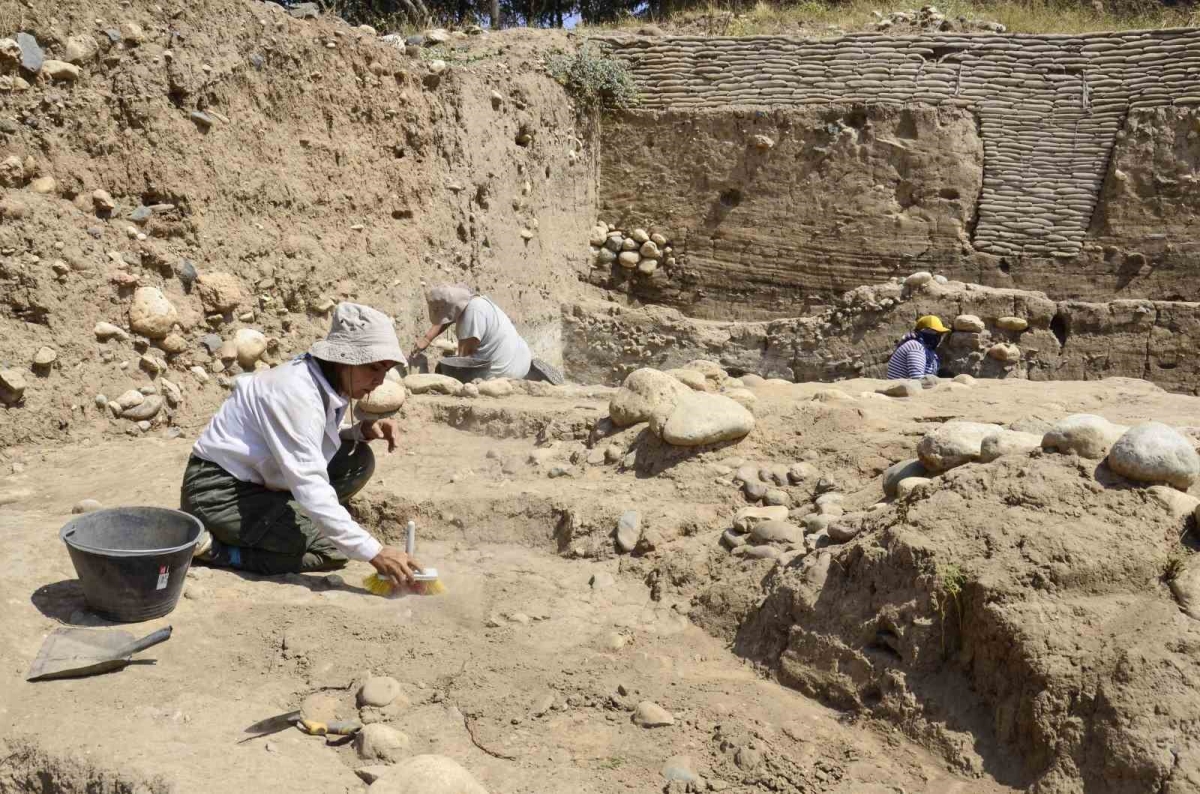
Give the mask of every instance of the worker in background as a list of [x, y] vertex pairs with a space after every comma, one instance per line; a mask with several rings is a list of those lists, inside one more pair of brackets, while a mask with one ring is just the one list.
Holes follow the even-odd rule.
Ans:
[[913, 330], [900, 339], [888, 362], [886, 374], [888, 379], [920, 379], [928, 375], [938, 375], [940, 367], [940, 361], [936, 351], [941, 342], [950, 331], [937, 316], [927, 315], [918, 319]]
[[390, 369], [405, 362], [391, 319], [377, 310], [350, 302], [337, 305], [327, 337], [313, 344], [309, 353], [269, 370], [237, 378], [234, 389], [196, 441], [185, 472], [181, 492], [181, 509], [199, 519], [205, 527], [193, 554], [196, 562], [269, 575], [293, 572], [328, 571], [344, 567], [349, 559], [369, 561], [380, 574], [399, 582], [411, 579], [420, 566], [403, 551], [382, 545], [351, 517], [344, 504], [369, 481], [376, 462], [367, 441], [386, 440], [389, 453], [397, 446], [398, 430], [394, 420], [367, 420], [342, 428], [342, 422], [352, 401], [364, 397], [380, 385]]
[[411, 357], [416, 357], [453, 323], [458, 346], [456, 357], [442, 358], [434, 371], [452, 376], [464, 382], [480, 379], [510, 378], [563, 383], [562, 375], [544, 362], [534, 358], [527, 343], [519, 334], [507, 314], [488, 297], [477, 294], [466, 285], [437, 285], [426, 294], [429, 319], [432, 325], [427, 333], [417, 341]]

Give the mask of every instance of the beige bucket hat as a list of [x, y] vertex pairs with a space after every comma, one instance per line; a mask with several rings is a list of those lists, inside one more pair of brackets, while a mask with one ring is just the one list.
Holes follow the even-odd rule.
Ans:
[[462, 283], [453, 285], [438, 285], [429, 290], [426, 297], [430, 321], [435, 325], [443, 325], [457, 321], [469, 302], [476, 294], [472, 289]]
[[368, 364], [383, 361], [392, 361], [407, 366], [407, 360], [400, 347], [392, 320], [385, 314], [368, 306], [352, 303], [339, 303], [334, 309], [330, 330], [325, 339], [315, 342], [309, 350], [314, 357], [328, 361], [353, 365]]

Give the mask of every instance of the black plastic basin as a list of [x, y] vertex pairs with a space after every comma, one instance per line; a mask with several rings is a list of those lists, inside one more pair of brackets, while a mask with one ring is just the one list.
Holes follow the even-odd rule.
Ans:
[[178, 602], [196, 543], [203, 529], [198, 519], [180, 511], [153, 507], [119, 507], [80, 515], [61, 528], [60, 538], [66, 543], [88, 605], [97, 613], [122, 622], [141, 622], [171, 613]]

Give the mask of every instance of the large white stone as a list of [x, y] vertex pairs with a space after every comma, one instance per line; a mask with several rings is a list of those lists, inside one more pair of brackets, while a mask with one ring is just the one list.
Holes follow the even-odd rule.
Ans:
[[1044, 449], [1053, 450], [1063, 453], [1074, 453], [1084, 458], [1096, 460], [1104, 458], [1112, 446], [1129, 428], [1124, 426], [1115, 424], [1100, 416], [1088, 414], [1075, 414], [1058, 421], [1043, 436], [1041, 444]]
[[239, 364], [244, 370], [251, 370], [257, 362], [267, 350], [268, 344], [266, 337], [259, 331], [249, 328], [243, 328], [238, 330], [235, 336], [236, 354]]
[[357, 734], [356, 739], [359, 757], [365, 760], [377, 760], [393, 763], [397, 762], [407, 754], [410, 743], [409, 736], [382, 723], [372, 723], [364, 726], [361, 731]]
[[413, 394], [422, 394], [426, 393], [441, 394], [456, 396], [462, 391], [463, 383], [447, 375], [414, 373], [404, 378], [404, 387]]
[[1124, 477], [1140, 482], [1171, 485], [1182, 490], [1187, 490], [1200, 474], [1200, 457], [1190, 442], [1173, 428], [1164, 424], [1152, 421], [1135, 426], [1123, 434], [1109, 451], [1107, 461], [1110, 469]]
[[609, 411], [612, 422], [620, 428], [647, 421], [658, 411], [670, 410], [682, 396], [689, 393], [690, 389], [669, 374], [650, 368], [642, 368], [628, 374], [620, 390], [610, 400]]
[[404, 761], [371, 785], [367, 794], [458, 794], [487, 794], [487, 790], [465, 769], [452, 759], [438, 755], [418, 755]]
[[159, 289], [152, 287], [141, 287], [135, 291], [129, 311], [130, 326], [134, 332], [141, 334], [151, 339], [160, 339], [168, 335], [179, 317], [175, 308]]
[[999, 426], [994, 424], [962, 421], [955, 420], [946, 423], [927, 434], [918, 445], [918, 456], [921, 462], [931, 472], [941, 472], [977, 460], [981, 453], [981, 446], [984, 438], [1003, 429]]
[[777, 520], [767, 520], [754, 525], [750, 532], [752, 541], [756, 543], [766, 543], [797, 544], [802, 542], [804, 534], [800, 528], [789, 522]]
[[744, 407], [735, 401], [720, 395], [690, 391], [683, 395], [669, 412], [657, 413], [651, 417], [651, 428], [666, 442], [675, 446], [693, 447], [740, 439], [752, 431], [755, 424], [754, 416]]
[[981, 444], [980, 462], [991, 462], [1002, 456], [1012, 454], [1026, 454], [1041, 447], [1042, 436], [1037, 434], [1021, 432], [1007, 429], [1003, 429], [986, 437]]
[[759, 523], [767, 521], [786, 521], [790, 515], [787, 506], [777, 506], [755, 507], [751, 506], [740, 509], [735, 516], [732, 526], [743, 532], [749, 531]]
[[408, 393], [402, 383], [388, 379], [358, 402], [359, 407], [366, 412], [379, 415], [393, 412], [399, 409], [405, 402]]
[[897, 485], [903, 480], [910, 477], [924, 477], [928, 471], [918, 458], [898, 462], [887, 469], [882, 476], [883, 491], [886, 497], [893, 498], [897, 497]]
[[982, 319], [974, 315], [964, 314], [956, 317], [953, 322], [952, 326], [955, 331], [971, 333], [979, 333], [985, 330], [986, 326]]

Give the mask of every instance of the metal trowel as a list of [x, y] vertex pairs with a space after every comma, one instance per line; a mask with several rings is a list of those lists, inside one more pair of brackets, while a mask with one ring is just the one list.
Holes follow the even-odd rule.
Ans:
[[96, 675], [122, 669], [133, 662], [132, 655], [165, 641], [171, 637], [172, 627], [168, 626], [140, 639], [125, 631], [70, 628], [59, 628], [52, 632], [44, 642], [27, 676], [29, 682]]

